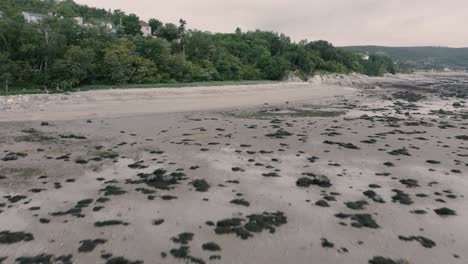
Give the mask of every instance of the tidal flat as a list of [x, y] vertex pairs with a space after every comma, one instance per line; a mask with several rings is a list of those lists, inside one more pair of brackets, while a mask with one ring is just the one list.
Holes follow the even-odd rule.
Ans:
[[[454, 87], [446, 77], [423, 75], [424, 87], [402, 87], [403, 79], [394, 82], [381, 78], [360, 87], [334, 83], [281, 83], [234, 87], [182, 88], [175, 91], [161, 89], [138, 91], [97, 91], [63, 95], [36, 95], [2, 98], [0, 120], [0, 263], [53, 263], [365, 263], [467, 263], [468, 231], [465, 227], [468, 219], [468, 110], [467, 87], [459, 80]], [[443, 85], [427, 85], [429, 77], [436, 84], [440, 81]]]

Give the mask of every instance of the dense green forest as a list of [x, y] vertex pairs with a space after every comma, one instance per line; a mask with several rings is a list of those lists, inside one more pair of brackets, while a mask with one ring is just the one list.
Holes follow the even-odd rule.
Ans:
[[468, 48], [429, 47], [395, 47], [373, 46], [352, 46], [348, 47], [343, 47], [343, 49], [359, 53], [381, 54], [407, 65], [412, 68], [426, 70], [443, 70], [447, 68], [454, 70], [468, 70]]
[[[232, 33], [213, 33], [196, 30], [188, 30], [187, 22], [182, 19], [176, 23], [165, 23], [153, 18], [149, 22], [153, 36], [143, 36], [139, 17], [134, 14], [127, 14], [119, 10], [110, 11], [76, 4], [72, 0], [56, 2], [52, 0], [0, 0], [0, 83], [11, 89], [65, 89], [92, 84], [122, 84], [217, 81], [254, 80], [283, 80], [291, 71], [305, 78], [317, 72], [327, 72], [346, 73], [354, 72], [372, 75], [381, 75], [388, 72], [394, 73], [400, 70], [399, 66], [386, 56], [374, 55], [367, 60], [362, 59], [359, 55], [335, 47], [325, 41], [302, 42], [296, 43], [285, 35], [266, 31], [254, 31], [244, 32], [238, 28]], [[21, 12], [32, 12], [47, 15], [38, 22], [27, 22]], [[77, 22], [76, 17], [82, 18], [84, 23]]]

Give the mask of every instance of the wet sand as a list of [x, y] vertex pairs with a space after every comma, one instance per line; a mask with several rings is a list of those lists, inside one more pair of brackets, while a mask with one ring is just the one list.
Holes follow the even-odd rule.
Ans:
[[468, 112], [464, 98], [418, 90], [414, 93], [401, 88], [379, 88], [371, 89], [310, 83], [282, 83], [271, 85], [233, 87], [98, 91], [64, 95], [43, 95], [13, 98], [0, 113], [0, 257], [6, 257], [3, 263], [340, 263], [467, 263], [468, 233], [465, 227], [468, 217], [468, 132]]

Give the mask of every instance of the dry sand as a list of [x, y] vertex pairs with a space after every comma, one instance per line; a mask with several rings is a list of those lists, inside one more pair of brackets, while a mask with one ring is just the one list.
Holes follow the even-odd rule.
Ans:
[[75, 93], [67, 95], [59, 94], [49, 95], [45, 94], [12, 96], [0, 98], [0, 121], [29, 120], [66, 120], [95, 117], [95, 118], [131, 116], [139, 114], [146, 114], [203, 111], [219, 109], [250, 107], [260, 105], [264, 103], [276, 104], [291, 101], [316, 101], [337, 95], [344, 96], [354, 93], [355, 89], [326, 85], [320, 85], [303, 82], [283, 83], [213, 87], [164, 88], [146, 89], [111, 90], [104, 90]]
[[[468, 114], [462, 94], [453, 95], [453, 82], [448, 82], [443, 91], [433, 90], [446, 76], [432, 76], [411, 78], [433, 84], [422, 87], [413, 83], [415, 94], [400, 88], [377, 88], [404, 84], [401, 77], [396, 80], [368, 79], [360, 85], [328, 80], [315, 80], [308, 83], [283, 83], [254, 86], [97, 91], [63, 95], [39, 95], [0, 98], [0, 258], [6, 263], [197, 263], [468, 263], [468, 205], [466, 197], [468, 193]], [[450, 208], [457, 215], [439, 215], [433, 209]], [[115, 225], [95, 226], [107, 220], [116, 220]], [[465, 76], [448, 76], [456, 83]]]

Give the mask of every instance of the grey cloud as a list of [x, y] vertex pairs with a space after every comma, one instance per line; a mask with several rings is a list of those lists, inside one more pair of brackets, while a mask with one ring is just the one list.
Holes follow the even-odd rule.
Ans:
[[261, 29], [277, 31], [291, 36], [294, 40], [309, 39], [326, 39], [337, 45], [371, 44], [396, 46], [419, 45], [468, 46], [468, 1], [464, 0], [304, 0], [238, 0], [234, 1], [220, 0], [172, 0], [168, 1], [154, 0], [76, 0], [77, 2], [103, 8], [120, 9], [137, 14], [145, 19], [154, 17], [167, 22], [177, 22], [181, 17], [189, 21], [189, 27], [216, 32], [233, 32], [237, 25], [244, 29]]

